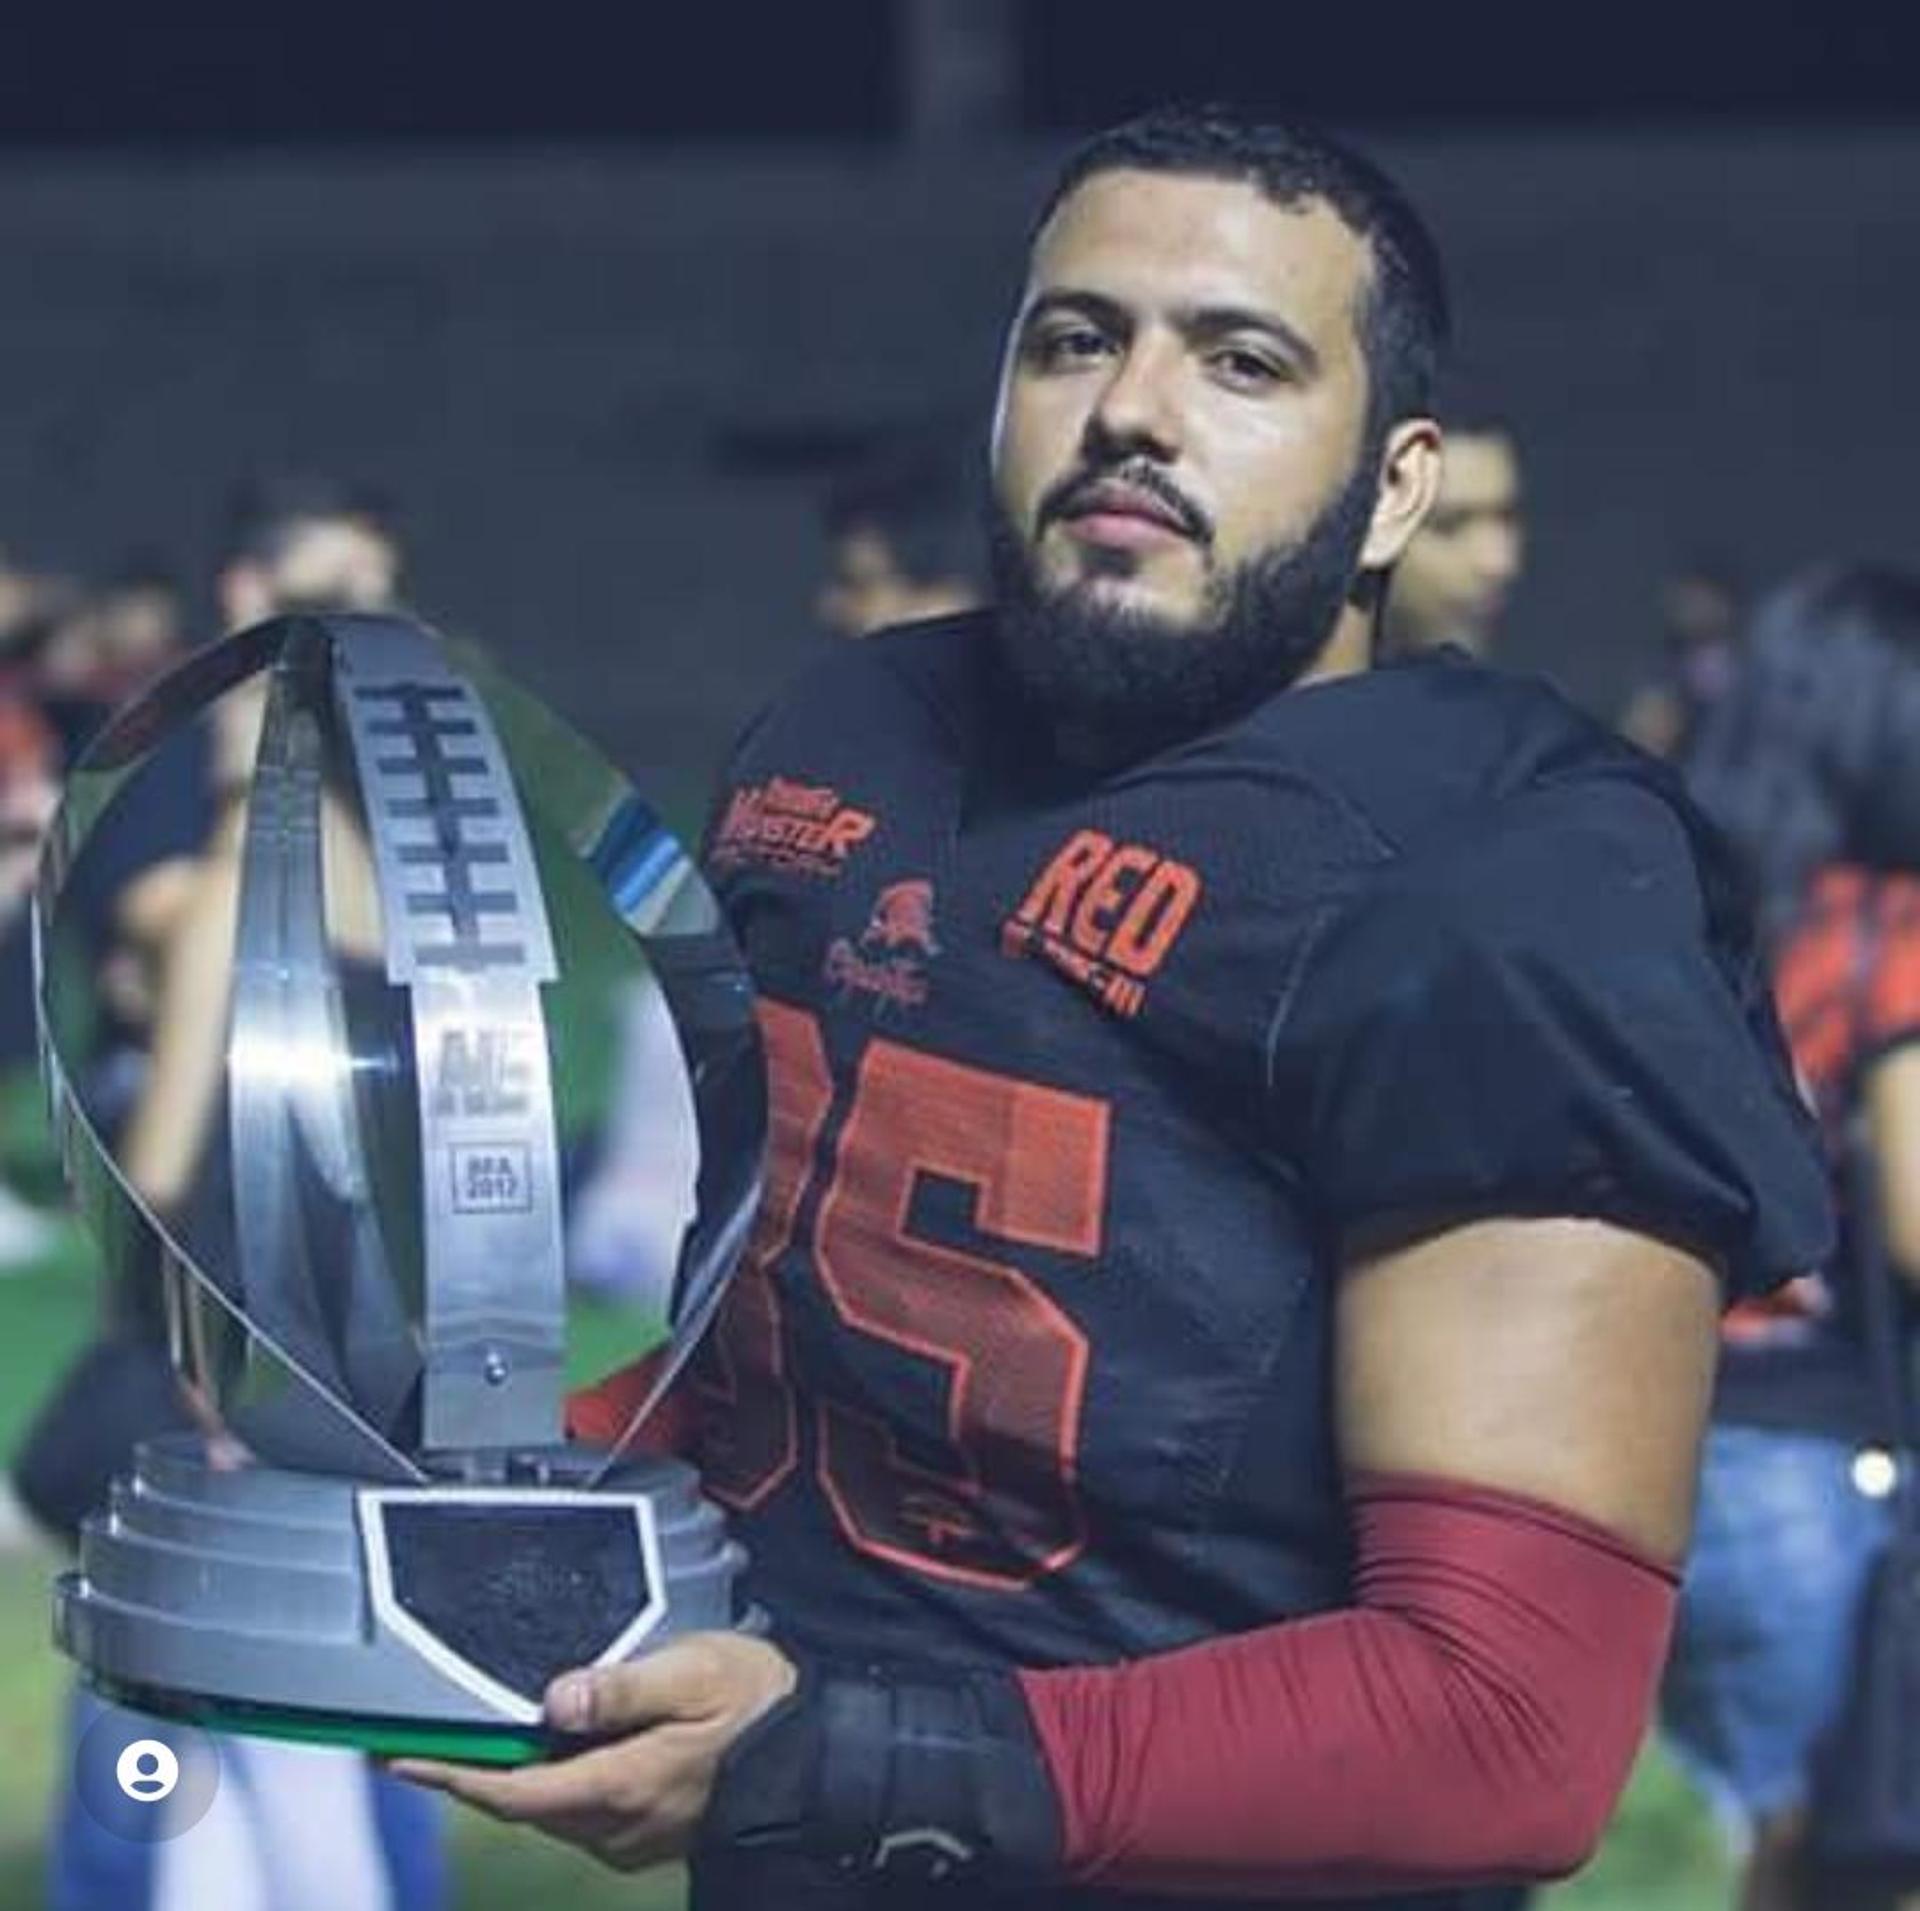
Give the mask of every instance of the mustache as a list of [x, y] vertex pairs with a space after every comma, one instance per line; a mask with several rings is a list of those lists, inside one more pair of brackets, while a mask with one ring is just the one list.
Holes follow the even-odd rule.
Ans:
[[1175, 517], [1182, 532], [1202, 545], [1211, 545], [1215, 530], [1210, 516], [1153, 463], [1136, 460], [1076, 471], [1050, 488], [1041, 499], [1036, 523], [1042, 527], [1057, 516], [1070, 514], [1090, 502], [1092, 493], [1103, 484], [1116, 484], [1153, 498]]

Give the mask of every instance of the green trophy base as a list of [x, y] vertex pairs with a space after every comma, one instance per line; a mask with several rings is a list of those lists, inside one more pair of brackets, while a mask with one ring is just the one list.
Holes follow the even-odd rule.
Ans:
[[111, 1703], [154, 1717], [178, 1721], [211, 1733], [265, 1737], [303, 1743], [351, 1748], [380, 1759], [417, 1758], [505, 1767], [537, 1763], [553, 1755], [557, 1745], [547, 1734], [388, 1719], [357, 1718], [329, 1713], [208, 1699], [127, 1684], [95, 1675], [87, 1680], [92, 1690]]

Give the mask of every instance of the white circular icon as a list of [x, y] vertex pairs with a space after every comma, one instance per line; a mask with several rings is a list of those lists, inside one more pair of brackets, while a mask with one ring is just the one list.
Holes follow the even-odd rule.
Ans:
[[115, 1769], [116, 1782], [123, 1794], [139, 1803], [156, 1804], [167, 1798], [178, 1785], [180, 1774], [179, 1763], [171, 1749], [159, 1740], [141, 1739], [128, 1744], [118, 1758]]
[[[160, 1722], [104, 1704], [77, 1741], [73, 1769], [74, 1796], [97, 1827], [115, 1838], [138, 1844], [156, 1844], [183, 1836], [203, 1820], [216, 1798], [221, 1778], [220, 1756], [213, 1741], [203, 1732], [182, 1722]], [[129, 1735], [165, 1730], [166, 1738]]]

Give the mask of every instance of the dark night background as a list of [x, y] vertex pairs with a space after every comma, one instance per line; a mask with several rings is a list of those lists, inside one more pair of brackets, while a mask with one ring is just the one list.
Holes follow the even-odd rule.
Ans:
[[203, 578], [231, 481], [263, 466], [321, 466], [394, 492], [415, 546], [414, 599], [427, 615], [484, 637], [654, 784], [693, 789], [731, 728], [806, 649], [816, 547], [807, 459], [832, 443], [937, 415], [978, 436], [1031, 200], [1070, 134], [1167, 95], [1219, 97], [1319, 118], [1357, 134], [1396, 169], [1440, 229], [1454, 275], [1466, 380], [1518, 428], [1530, 492], [1530, 556], [1506, 650], [1610, 708], [1653, 657], [1657, 580], [1676, 560], [1707, 551], [1758, 585], [1820, 555], [1913, 555], [1909, 422], [1920, 415], [1919, 9], [1886, 6], [1336, 7], [848, 0], [834, 5], [625, 9], [620, 16], [385, 8], [14, 12], [0, 79], [0, 546], [39, 566], [93, 572], [152, 547]]
[[[0, 16], [0, 560], [89, 583], [155, 557], [190, 583], [197, 632], [212, 633], [211, 573], [235, 483], [265, 472], [316, 471], [385, 492], [398, 504], [416, 609], [495, 648], [509, 669], [602, 742], [673, 821], [690, 823], [728, 737], [826, 639], [810, 614], [824, 549], [817, 509], [830, 457], [897, 429], [935, 427], [977, 454], [1032, 207], [1074, 135], [1165, 97], [1216, 98], [1348, 132], [1396, 173], [1436, 227], [1454, 282], [1461, 392], [1512, 427], [1524, 462], [1528, 555], [1499, 649], [1610, 715], [1659, 661], [1661, 581], [1702, 558], [1759, 590], [1812, 561], [1870, 555], [1920, 565], [1920, 7], [1911, 0], [1536, 0], [1527, 6], [1312, 0], [744, 0], [622, 6], [117, 5], [28, 0]], [[38, 1902], [48, 1811], [66, 1782], [59, 1711], [67, 1670], [48, 1647], [46, 1572], [0, 1491], [0, 1908]], [[77, 1234], [38, 1272], [6, 1240], [6, 1141], [34, 1134], [39, 1089], [28, 1063], [0, 1076], [0, 1454], [11, 1447], [96, 1311]], [[1721, 1841], [1677, 1776], [1650, 1765], [1595, 1875], [1541, 1900], [1542, 1911], [1689, 1911], [1730, 1901]], [[673, 1881], [636, 1882], [464, 1813], [455, 1846], [462, 1906], [678, 1907]], [[24, 1058], [26, 941], [16, 912], [12, 1009]], [[29, 677], [19, 654], [0, 651], [0, 690]]]
[[[890, 138], [904, 129], [894, 80], [913, 10], [892, 0], [627, 9], [617, 26], [590, 8], [450, 9], [343, 1], [310, 8], [126, 8], [108, 21], [75, 8], [19, 9], [10, 17], [0, 83], [0, 136], [17, 143], [154, 145], [287, 140], [328, 144], [357, 140]], [[1607, 4], [1299, 5], [1168, 0], [997, 0], [1015, 42], [1014, 118], [1028, 132], [1093, 125], [1166, 94], [1231, 97], [1365, 125], [1540, 124], [1906, 118], [1914, 107], [1920, 23], [1908, 5], [1762, 0]]]

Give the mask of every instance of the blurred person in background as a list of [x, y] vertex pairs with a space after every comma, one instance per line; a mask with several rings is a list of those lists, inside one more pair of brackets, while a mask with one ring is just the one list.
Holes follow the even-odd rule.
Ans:
[[277, 474], [247, 484], [235, 496], [228, 546], [215, 583], [224, 628], [236, 632], [272, 616], [308, 608], [331, 610], [382, 609], [397, 603], [404, 558], [391, 501], [375, 491], [313, 474]]
[[1384, 613], [1385, 650], [1397, 656], [1451, 644], [1477, 657], [1489, 654], [1524, 559], [1524, 522], [1520, 464], [1512, 429], [1495, 414], [1455, 408], [1443, 412], [1444, 447], [1439, 496], [1395, 571]]
[[984, 597], [984, 553], [977, 487], [960, 460], [943, 447], [914, 442], [874, 454], [829, 486], [821, 513], [826, 546], [826, 574], [815, 601], [818, 620], [835, 635], [857, 639], [883, 627], [952, 614], [976, 607]]
[[[38, 1119], [17, 1119], [19, 1111], [40, 1109], [36, 1033], [31, 994], [32, 963], [29, 903], [43, 832], [55, 809], [66, 754], [63, 740], [41, 693], [36, 656], [59, 609], [77, 594], [67, 581], [36, 574], [0, 550], [0, 1123], [11, 1136], [38, 1131]], [[0, 1276], [28, 1271], [58, 1244], [58, 1229], [40, 1203], [56, 1192], [47, 1179], [52, 1157], [36, 1165], [10, 1146], [0, 1189]]]
[[[59, 737], [63, 768], [71, 768], [107, 717], [185, 655], [189, 642], [185, 595], [178, 580], [161, 562], [145, 554], [129, 560], [100, 588], [72, 593], [49, 623], [34, 657], [34, 683], [41, 708]], [[99, 977], [102, 1012], [123, 1028], [143, 1029], [150, 1014], [148, 973], [180, 892], [180, 877], [204, 840], [209, 819], [201, 772], [155, 779], [140, 810], [140, 825], [77, 874], [72, 899], [94, 919], [112, 924], [111, 933], [94, 932], [96, 945], [105, 951]], [[17, 999], [27, 975], [26, 957], [10, 942], [0, 947], [9, 1004]], [[23, 1058], [8, 1048], [9, 1063]]]
[[34, 660], [39, 694], [61, 735], [69, 762], [107, 716], [181, 655], [188, 644], [185, 596], [177, 579], [159, 562], [144, 554], [128, 561], [104, 585], [77, 593], [50, 624]]
[[[385, 503], [371, 493], [321, 477], [295, 474], [248, 483], [235, 493], [213, 589], [222, 630], [228, 634], [303, 605], [350, 609], [381, 607], [395, 601], [402, 555]], [[210, 844], [216, 843], [219, 814], [229, 798], [202, 733], [190, 740], [203, 759], [197, 772], [182, 766], [153, 785], [139, 833], [117, 839], [116, 854], [96, 862], [83, 876], [98, 908], [111, 912], [114, 922], [101, 979], [103, 1002], [127, 1028], [130, 1048], [144, 1055], [157, 971]], [[179, 594], [158, 570], [129, 570], [86, 610], [93, 653], [117, 689], [111, 703], [94, 705], [93, 722], [180, 654]]]
[[51, 618], [76, 591], [70, 580], [31, 571], [19, 564], [5, 548], [0, 548], [0, 669], [10, 670], [24, 661], [43, 640]]
[[101, 646], [109, 671], [126, 685], [121, 701], [177, 657], [188, 645], [188, 624], [185, 594], [179, 578], [163, 563], [149, 554], [130, 561], [104, 586], [100, 594]]
[[[95, 1044], [122, 1085], [110, 1094], [95, 1085], [90, 1105], [129, 1112], [138, 1098], [153, 1036], [155, 994], [186, 910], [197, 893], [206, 894], [235, 855], [232, 819], [244, 807], [245, 767], [231, 748], [221, 757], [218, 721], [185, 729], [169, 743], [166, 766], [143, 774], [139, 805], [72, 875], [66, 907], [87, 924], [84, 939], [103, 954], [99, 978], [100, 1005], [120, 1034]], [[363, 492], [319, 478], [296, 476], [250, 484], [235, 493], [213, 586], [222, 626], [228, 634], [299, 606], [377, 608], [395, 599], [401, 549], [383, 508]], [[58, 658], [53, 682], [78, 693], [72, 705], [76, 751], [113, 707], [185, 651], [176, 590], [158, 570], [128, 570], [118, 583], [68, 608], [67, 623], [49, 634]], [[97, 693], [112, 684], [112, 702]]]
[[1660, 593], [1662, 653], [1657, 673], [1634, 693], [1621, 716], [1622, 733], [1655, 756], [1684, 763], [1708, 715], [1733, 685], [1740, 664], [1741, 593], [1729, 567], [1712, 560], [1699, 560], [1678, 567], [1663, 582]]
[[[39, 1106], [36, 1029], [31, 996], [32, 963], [29, 903], [43, 832], [55, 809], [68, 751], [56, 711], [43, 693], [39, 656], [51, 630], [80, 595], [68, 582], [27, 572], [0, 552], [0, 1110], [9, 1132], [38, 1126], [15, 1121], [15, 1110]], [[35, 1204], [53, 1190], [37, 1186], [29, 1163], [10, 1157], [0, 1188], [0, 1275], [28, 1271], [58, 1243], [58, 1232], [50, 1215]]]
[[[441, 1813], [355, 1753], [238, 1737], [221, 1742], [226, 1780], [206, 1817], [184, 1836], [135, 1847], [97, 1826], [68, 1785], [58, 1803], [47, 1896], [53, 1911], [169, 1911], [176, 1905], [235, 1907], [235, 1911], [433, 1911], [446, 1894]], [[126, 880], [119, 906], [142, 894], [146, 1000], [136, 1046], [145, 1061], [116, 1151], [130, 1180], [147, 1205], [168, 1216], [199, 1196], [195, 1175], [217, 1090], [252, 760], [264, 703], [265, 681], [256, 677], [216, 704], [209, 723], [198, 851]], [[298, 610], [381, 610], [396, 601], [403, 554], [389, 518], [358, 492], [305, 477], [252, 488], [240, 498], [215, 590], [230, 631]], [[25, 1504], [69, 1543], [144, 1436], [197, 1426], [205, 1406], [184, 1400], [148, 1312], [151, 1296], [122, 1295], [105, 1336], [82, 1357], [32, 1431], [15, 1475]], [[76, 1690], [72, 1741], [113, 1710], [87, 1692]], [[218, 1448], [245, 1457], [220, 1433]]]
[[[1862, 566], [1823, 570], [1790, 583], [1758, 607], [1742, 673], [1708, 714], [1689, 777], [1700, 802], [1729, 834], [1757, 890], [1783, 1024], [1839, 1172], [1857, 1124], [1878, 1179], [1881, 1228], [1892, 1266], [1920, 1289], [1920, 573]], [[1855, 1457], [1878, 1436], [1876, 1393], [1844, 1250], [1833, 1265], [1729, 1313], [1695, 1535], [1663, 1702], [1663, 1726], [1676, 1755], [1703, 1786], [1745, 1863], [1740, 1903], [1748, 1911], [1838, 1911], [1838, 1888], [1807, 1876], [1802, 1861], [1812, 1751], [1843, 1698], [1861, 1592], [1891, 1520]]]
[[0, 546], [0, 650], [4, 650], [33, 614], [35, 598], [35, 579], [19, 565], [6, 548]]
[[[44, 832], [58, 804], [61, 752], [57, 736], [21, 680], [0, 678], [0, 1096], [9, 1110], [22, 1104], [37, 1109], [41, 1106], [32, 989], [30, 902]], [[34, 1187], [35, 1177], [10, 1159], [6, 1179], [0, 1179], [0, 1276], [28, 1270], [56, 1244], [57, 1230], [50, 1216], [36, 1203], [52, 1191]]]

